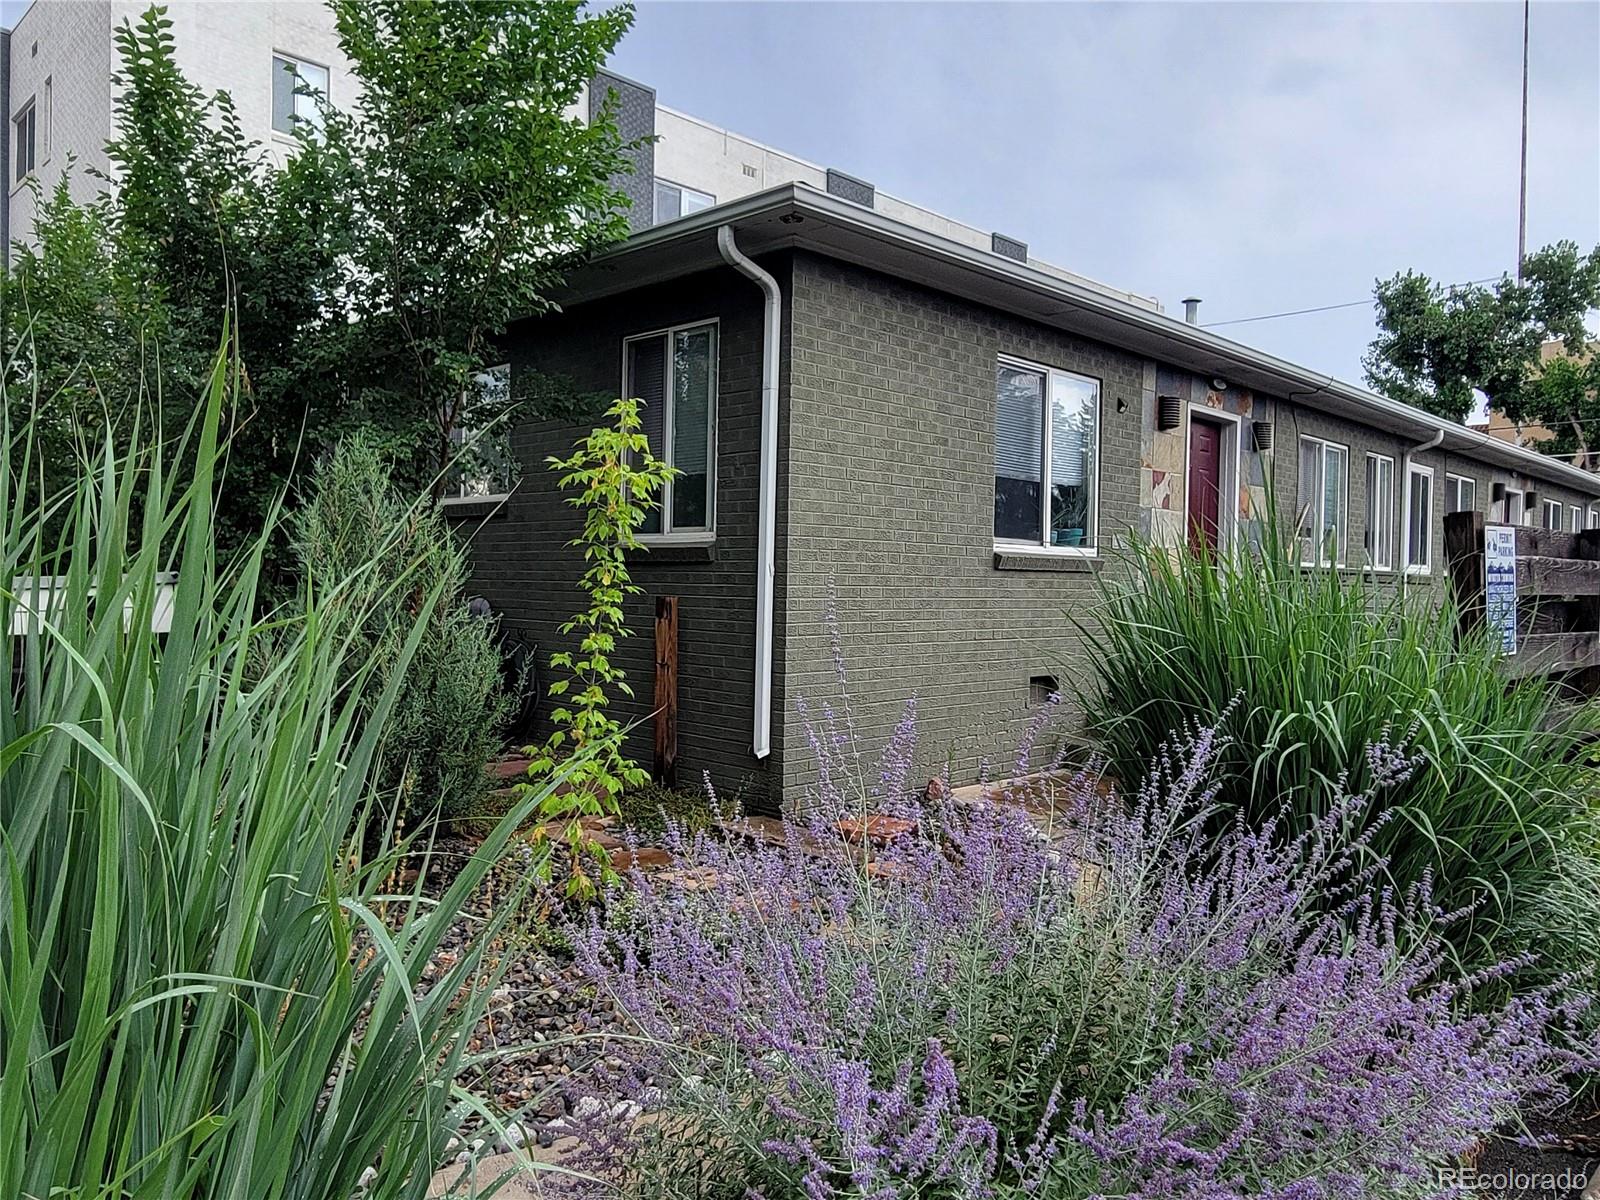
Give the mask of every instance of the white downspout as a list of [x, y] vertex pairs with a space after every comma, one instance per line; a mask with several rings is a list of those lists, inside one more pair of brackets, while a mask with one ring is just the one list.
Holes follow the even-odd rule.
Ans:
[[718, 248], [725, 262], [757, 283], [765, 294], [764, 315], [758, 504], [755, 686], [752, 750], [757, 759], [770, 756], [773, 660], [778, 390], [781, 320], [781, 295], [777, 281], [738, 248], [731, 225], [721, 225], [717, 234]]

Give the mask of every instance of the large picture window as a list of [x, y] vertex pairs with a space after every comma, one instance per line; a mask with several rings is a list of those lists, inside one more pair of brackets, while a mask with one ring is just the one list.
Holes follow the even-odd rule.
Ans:
[[1366, 457], [1366, 476], [1367, 498], [1365, 542], [1369, 566], [1378, 570], [1391, 570], [1394, 565], [1395, 506], [1394, 461], [1391, 457], [1369, 453]]
[[1348, 447], [1313, 437], [1301, 437], [1299, 449], [1299, 486], [1297, 506], [1302, 566], [1343, 566], [1346, 562], [1348, 512]]
[[1098, 456], [1100, 385], [1095, 379], [1005, 358], [997, 366], [996, 444], [994, 534], [997, 543], [1069, 553], [1094, 553], [1098, 545]]
[[714, 322], [679, 327], [628, 339], [624, 344], [624, 393], [641, 402], [641, 422], [652, 454], [680, 472], [666, 487], [640, 530], [646, 535], [707, 534], [713, 530], [715, 474], [715, 418], [717, 379], [717, 328]]
[[1425, 574], [1431, 572], [1432, 562], [1433, 501], [1432, 490], [1435, 476], [1431, 468], [1410, 463], [1407, 474], [1405, 505], [1405, 562], [1408, 573]]

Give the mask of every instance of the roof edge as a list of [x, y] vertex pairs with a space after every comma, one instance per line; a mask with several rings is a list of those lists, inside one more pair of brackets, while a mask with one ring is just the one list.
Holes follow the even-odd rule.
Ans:
[[[1060, 277], [1027, 264], [955, 242], [800, 183], [788, 183], [643, 230], [590, 260], [597, 264], [615, 263], [648, 248], [704, 236], [719, 227], [773, 217], [787, 210], [812, 215], [948, 263], [1054, 297], [1067, 306], [1124, 325], [1175, 348], [1174, 364], [1197, 355], [1216, 361], [1221, 375], [1230, 368], [1270, 378], [1275, 385], [1260, 389], [1298, 403], [1323, 395], [1340, 408], [1366, 415], [1385, 428], [1410, 427], [1420, 443], [1444, 432], [1443, 448], [1466, 452], [1517, 473], [1543, 478], [1600, 497], [1600, 476], [1556, 459], [1476, 431], [1458, 423], [1259, 350], [1169, 316], [1119, 299], [1116, 295]], [[802, 234], [789, 235], [789, 245], [805, 245]], [[709, 258], [719, 263], [713, 246]]]

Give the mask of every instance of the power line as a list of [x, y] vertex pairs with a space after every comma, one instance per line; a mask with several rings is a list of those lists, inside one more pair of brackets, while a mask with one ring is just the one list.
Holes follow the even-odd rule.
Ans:
[[[1202, 328], [1210, 328], [1256, 322], [1356, 307], [1374, 303], [1373, 298], [1369, 297], [1360, 300], [1272, 313], [1249, 317], [1202, 323]], [[1495, 282], [1501, 277], [1497, 276], [1448, 285], [1447, 291], [1457, 288]]]

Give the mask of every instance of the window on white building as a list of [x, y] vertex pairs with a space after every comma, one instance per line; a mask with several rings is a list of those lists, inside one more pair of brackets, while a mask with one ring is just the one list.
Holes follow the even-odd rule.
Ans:
[[654, 189], [654, 222], [658, 224], [708, 208], [716, 203], [716, 196], [657, 178]]
[[627, 339], [624, 343], [624, 394], [641, 402], [640, 418], [652, 455], [680, 472], [665, 488], [640, 530], [646, 535], [707, 534], [714, 529], [715, 429], [717, 385], [717, 325], [713, 322], [679, 327]]
[[1408, 573], [1425, 574], [1431, 572], [1432, 559], [1433, 503], [1432, 491], [1434, 479], [1433, 468], [1409, 464], [1405, 492], [1405, 518], [1404, 559]]
[[1452, 474], [1447, 474], [1446, 493], [1446, 513], [1469, 512], [1476, 510], [1476, 482], [1473, 478]]
[[1301, 436], [1299, 447], [1299, 487], [1297, 505], [1302, 566], [1342, 566], [1346, 564], [1348, 495], [1348, 447], [1317, 438]]
[[1393, 545], [1395, 520], [1394, 461], [1391, 457], [1369, 453], [1366, 457], [1366, 483], [1367, 493], [1365, 544], [1369, 566], [1379, 570], [1390, 570], [1394, 567]]
[[37, 163], [37, 106], [31, 98], [13, 120], [14, 132], [13, 144], [14, 180], [19, 183], [35, 170]]
[[315, 131], [320, 130], [322, 121], [318, 103], [329, 98], [329, 73], [327, 67], [275, 53], [273, 57], [272, 86], [272, 129], [278, 133], [293, 134], [301, 123]]

